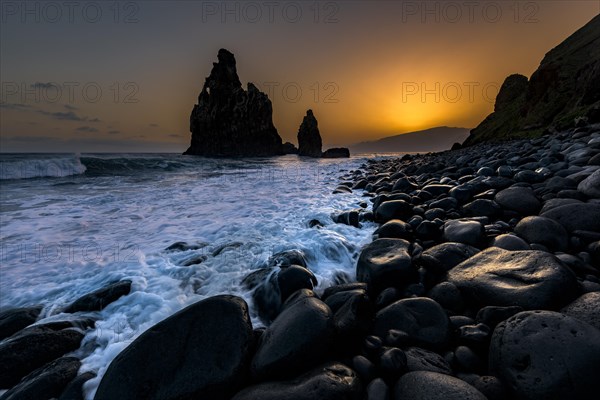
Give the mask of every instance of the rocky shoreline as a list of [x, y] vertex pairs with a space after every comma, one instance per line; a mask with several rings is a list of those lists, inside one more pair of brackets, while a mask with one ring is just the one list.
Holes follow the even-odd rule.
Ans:
[[[147, 330], [115, 358], [103, 377], [94, 399], [366, 399], [370, 400], [401, 399], [595, 399], [597, 371], [600, 367], [600, 126], [592, 125], [537, 138], [494, 144], [489, 143], [445, 152], [370, 161], [345, 175], [335, 193], [361, 190], [373, 205], [332, 215], [333, 221], [359, 227], [364, 220], [380, 223], [371, 243], [357, 254], [356, 277], [341, 277], [335, 286], [320, 289], [301, 250], [275, 254], [264, 268], [249, 274], [241, 284], [253, 294], [253, 303], [267, 328], [253, 328], [245, 300], [230, 295], [214, 296], [191, 305]], [[29, 326], [39, 318], [40, 307], [5, 310], [0, 315], [0, 388], [9, 389], [0, 399], [81, 399], [84, 382], [96, 375], [90, 372], [77, 375], [81, 363], [75, 356], [85, 333], [95, 321], [78, 320]], [[131, 281], [122, 281], [80, 298], [62, 311], [70, 313], [98, 310], [131, 291]], [[326, 221], [313, 220], [310, 224], [316, 230]], [[177, 243], [169, 251], [185, 249], [186, 243]]]

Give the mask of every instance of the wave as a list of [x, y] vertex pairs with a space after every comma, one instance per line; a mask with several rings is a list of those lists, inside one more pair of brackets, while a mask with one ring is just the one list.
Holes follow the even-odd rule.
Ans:
[[92, 176], [117, 175], [127, 175], [141, 171], [146, 171], [157, 170], [167, 172], [180, 170], [188, 166], [186, 163], [176, 160], [158, 156], [152, 157], [132, 157], [128, 156], [112, 157], [108, 158], [104, 157], [89, 157], [81, 157], [81, 161], [86, 167], [85, 176]]
[[63, 177], [82, 174], [86, 172], [86, 167], [77, 155], [64, 155], [60, 156], [47, 156], [40, 158], [31, 158], [19, 156], [15, 156], [3, 157], [0, 161], [0, 180], [12, 180], [53, 177]]

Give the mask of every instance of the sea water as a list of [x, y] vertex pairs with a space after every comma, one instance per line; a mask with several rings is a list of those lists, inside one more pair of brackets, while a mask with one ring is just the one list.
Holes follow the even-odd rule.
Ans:
[[[2, 154], [0, 161], [0, 308], [44, 305], [39, 323], [86, 317], [96, 319], [95, 328], [88, 330], [77, 355], [83, 359], [80, 372], [95, 371], [99, 376], [85, 384], [86, 398], [91, 400], [106, 369], [115, 356], [144, 331], [189, 304], [217, 294], [234, 294], [242, 297], [249, 303], [254, 326], [261, 326], [253, 307], [251, 294], [239, 285], [243, 277], [263, 265], [273, 253], [298, 248], [306, 254], [308, 265], [319, 281], [317, 291], [331, 285], [336, 276], [343, 274], [353, 279], [357, 258], [361, 247], [370, 241], [375, 225], [367, 222], [360, 228], [333, 223], [331, 213], [358, 208], [365, 199], [360, 190], [350, 194], [332, 194], [342, 175], [360, 167], [367, 158], [333, 159], [305, 159], [293, 156], [236, 160], [216, 159], [168, 154], [30, 154]], [[132, 280], [132, 291], [100, 312], [69, 314], [61, 313], [61, 309], [79, 297], [121, 279]], [[198, 245], [198, 250], [165, 251], [168, 246], [179, 240]], [[308, 227], [313, 218], [325, 225], [319, 229]], [[203, 259], [199, 264], [183, 266], [193, 259]]]

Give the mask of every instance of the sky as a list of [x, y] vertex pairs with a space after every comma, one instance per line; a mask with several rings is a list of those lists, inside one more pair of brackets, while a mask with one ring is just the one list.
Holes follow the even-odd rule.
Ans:
[[0, 1], [0, 152], [183, 152], [190, 143], [189, 115], [220, 47], [235, 53], [241, 83], [254, 82], [273, 102], [273, 120], [283, 140], [295, 143], [298, 128], [308, 108], [315, 112], [325, 147], [344, 145], [437, 126], [474, 127], [493, 110], [494, 98], [505, 77], [515, 72], [530, 76], [548, 51], [600, 13], [600, 0], [500, 1], [192, 1]]

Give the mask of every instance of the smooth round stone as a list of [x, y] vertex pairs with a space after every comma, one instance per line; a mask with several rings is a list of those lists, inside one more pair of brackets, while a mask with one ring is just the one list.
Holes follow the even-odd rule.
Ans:
[[454, 312], [460, 312], [464, 307], [464, 302], [461, 295], [460, 290], [456, 286], [449, 282], [441, 282], [433, 287], [427, 294], [427, 297], [431, 298], [437, 302], [445, 309], [450, 310]]
[[453, 209], [457, 207], [458, 203], [457, 199], [456, 199], [452, 197], [445, 197], [445, 198], [431, 202], [429, 205], [432, 209], [436, 208], [440, 208], [447, 211], [451, 209]]
[[556, 207], [549, 210], [541, 214], [541, 216], [552, 219], [560, 223], [569, 233], [578, 230], [600, 232], [600, 204], [588, 203], [575, 203]]
[[513, 174], [513, 171], [511, 167], [506, 165], [504, 165], [499, 167], [498, 166], [497, 172], [496, 170], [498, 176], [509, 178], [511, 178]]
[[459, 367], [463, 371], [472, 372], [476, 372], [480, 370], [482, 366], [482, 360], [473, 350], [466, 346], [458, 346], [454, 353], [455, 359]]
[[530, 250], [529, 244], [519, 237], [515, 235], [511, 234], [503, 234], [494, 238], [491, 246], [501, 248], [505, 250], [513, 251], [522, 250]]
[[94, 399], [105, 400], [197, 398], [229, 399], [243, 383], [254, 342], [254, 335], [246, 302], [238, 297], [222, 295], [209, 298], [193, 304], [162, 321], [147, 330], [124, 349], [112, 362], [103, 377]]
[[569, 204], [582, 204], [581, 200], [571, 199], [557, 198], [553, 198], [545, 201], [543, 206], [541, 210], [540, 209], [540, 214], [542, 214], [554, 208]]
[[478, 246], [483, 242], [485, 235], [485, 230], [482, 224], [476, 221], [451, 220], [445, 223], [444, 228], [444, 238], [449, 242], [456, 242], [474, 246]]
[[423, 191], [425, 191], [436, 197], [440, 195], [448, 193], [453, 187], [452, 185], [436, 184], [431, 184], [424, 187], [423, 186]]
[[582, 295], [571, 303], [562, 309], [561, 308], [561, 313], [588, 323], [600, 330], [600, 292], [591, 292]]
[[443, 346], [448, 341], [449, 325], [449, 320], [447, 315], [441, 306], [433, 300], [428, 298], [421, 297], [400, 300], [388, 306], [376, 313], [373, 331], [375, 335], [382, 337], [386, 337], [388, 331], [393, 329], [405, 331], [413, 341], [424, 346], [436, 348]]
[[393, 238], [410, 240], [412, 237], [412, 229], [411, 225], [401, 220], [395, 219], [387, 222], [381, 226], [379, 228], [376, 232], [379, 238]]
[[395, 191], [400, 191], [406, 193], [410, 193], [418, 189], [418, 185], [412, 181], [412, 180], [406, 177], [400, 177], [394, 184], [392, 190]]
[[419, 263], [428, 269], [439, 272], [446, 272], [460, 263], [471, 257], [479, 252], [477, 248], [461, 243], [447, 242], [432, 247], [424, 251], [419, 258]]
[[542, 244], [553, 251], [563, 251], [567, 249], [569, 238], [568, 234], [564, 228], [557, 222], [549, 218], [536, 216], [531, 216], [523, 219], [519, 222], [515, 228], [515, 233], [530, 243]]
[[390, 390], [386, 383], [380, 378], [377, 378], [372, 381], [367, 387], [365, 400], [390, 400]]
[[579, 183], [577, 189], [582, 193], [588, 197], [598, 199], [600, 198], [600, 169], [597, 169], [594, 173]]
[[251, 374], [258, 379], [291, 377], [314, 366], [323, 359], [332, 344], [334, 332], [333, 316], [331, 311], [326, 304], [315, 298], [305, 298], [285, 308], [272, 324], [265, 331], [251, 363]]
[[499, 205], [506, 209], [515, 211], [522, 215], [534, 215], [538, 213], [541, 207], [541, 204], [534, 194], [532, 189], [524, 187], [516, 187], [512, 186], [497, 193], [494, 199]]
[[37, 320], [42, 310], [41, 305], [36, 307], [16, 308], [10, 308], [6, 309], [0, 313], [0, 340], [4, 339], [32, 324]]
[[493, 333], [489, 353], [489, 366], [519, 399], [591, 399], [598, 395], [598, 367], [600, 363], [600, 331], [587, 323], [560, 313], [548, 311], [527, 311], [518, 314], [498, 325]]
[[375, 212], [374, 216], [376, 222], [386, 222], [393, 219], [398, 219], [405, 220], [411, 217], [413, 212], [412, 205], [407, 202], [403, 200], [388, 200], [390, 201], [385, 201], [378, 206]]
[[287, 381], [281, 381], [260, 383], [246, 388], [235, 395], [231, 400], [279, 400], [283, 399], [310, 400], [321, 399], [325, 400], [348, 399], [358, 399], [362, 392], [362, 385], [356, 373], [342, 363], [329, 363], [311, 370], [305, 374]]
[[410, 372], [419, 371], [427, 371], [440, 373], [450, 375], [452, 371], [448, 362], [440, 355], [431, 351], [417, 347], [409, 347], [405, 352], [407, 359], [407, 367]]
[[367, 283], [369, 292], [376, 293], [387, 287], [399, 287], [418, 280], [418, 270], [413, 266], [409, 251], [410, 243], [405, 240], [399, 239], [377, 239], [369, 244], [362, 250], [357, 263], [356, 272], [357, 280]]
[[466, 260], [448, 272], [448, 281], [456, 285], [464, 295], [474, 302], [483, 306], [489, 305], [504, 306], [518, 305], [526, 309], [555, 309], [570, 301], [578, 294], [579, 290], [575, 275], [554, 256], [548, 253], [539, 251], [509, 251], [497, 248], [491, 247]]
[[487, 199], [477, 199], [463, 206], [462, 209], [466, 216], [477, 217], [483, 216], [490, 217], [496, 216], [500, 213], [501, 209], [494, 201]]
[[392, 348], [387, 350], [381, 355], [379, 365], [381, 371], [384, 377], [389, 380], [397, 379], [400, 375], [406, 371], [407, 367], [407, 357], [404, 351], [400, 349], [396, 348]]
[[471, 199], [473, 193], [472, 188], [468, 185], [460, 185], [455, 187], [449, 191], [449, 195], [453, 198], [457, 200], [457, 203], [461, 204], [465, 203]]
[[487, 400], [485, 396], [472, 386], [461, 380], [448, 375], [425, 371], [409, 372], [402, 376], [395, 385], [394, 392], [394, 400]]
[[481, 176], [494, 176], [494, 171], [492, 168], [488, 167], [482, 167], [477, 171], [476, 175]]

